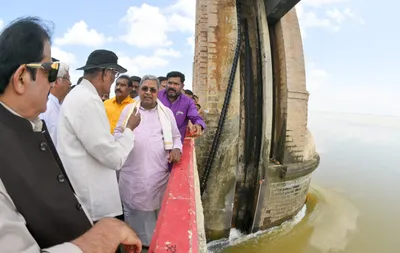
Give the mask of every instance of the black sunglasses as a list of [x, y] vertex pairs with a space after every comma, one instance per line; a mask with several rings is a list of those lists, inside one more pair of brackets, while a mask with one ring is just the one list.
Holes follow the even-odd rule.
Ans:
[[48, 74], [48, 81], [51, 83], [56, 81], [58, 72], [59, 71], [60, 63], [58, 62], [48, 62], [44, 63], [32, 63], [26, 64], [24, 65], [28, 68], [35, 69], [41, 69], [45, 70]]
[[[147, 92], [149, 89], [150, 88], [146, 86], [142, 86], [141, 89], [143, 92]], [[150, 90], [150, 92], [154, 94], [157, 93], [157, 89], [153, 87], [151, 87]]]

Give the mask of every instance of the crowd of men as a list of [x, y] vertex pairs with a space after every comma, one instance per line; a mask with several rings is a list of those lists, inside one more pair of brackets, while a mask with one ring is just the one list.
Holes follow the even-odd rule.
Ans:
[[[60, 59], [52, 59], [50, 46], [51, 38], [49, 29], [40, 19], [29, 17], [11, 22], [0, 34], [0, 143], [1, 147], [0, 158], [2, 162], [0, 169], [0, 248], [2, 252], [18, 253], [39, 252], [62, 253], [120, 252], [122, 243], [126, 252], [139, 252], [150, 244], [165, 190], [173, 164], [180, 161], [184, 138], [189, 134], [194, 137], [201, 136], [205, 128], [198, 99], [190, 90], [184, 90], [185, 75], [177, 71], [170, 72], [164, 77], [146, 75], [142, 77], [122, 75], [128, 71], [118, 64], [118, 57], [114, 52], [102, 49], [93, 51], [88, 57], [85, 65], [77, 70], [83, 70], [83, 75], [74, 86], [70, 80], [69, 66]], [[115, 97], [109, 98], [111, 86], [115, 81]]]

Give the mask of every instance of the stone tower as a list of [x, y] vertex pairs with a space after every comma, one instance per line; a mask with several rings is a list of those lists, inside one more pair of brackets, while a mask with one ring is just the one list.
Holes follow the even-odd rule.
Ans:
[[207, 238], [211, 240], [228, 237], [230, 229], [234, 227], [246, 233], [250, 233], [277, 225], [295, 215], [304, 205], [312, 174], [319, 164], [319, 157], [315, 150], [312, 137], [307, 128], [307, 108], [309, 94], [306, 89], [305, 69], [302, 42], [296, 11], [293, 7], [300, 0], [218, 0], [197, 0], [195, 50], [193, 87], [205, 112], [207, 127], [205, 135], [197, 140], [196, 147], [198, 166], [201, 182], [205, 188], [202, 198]]

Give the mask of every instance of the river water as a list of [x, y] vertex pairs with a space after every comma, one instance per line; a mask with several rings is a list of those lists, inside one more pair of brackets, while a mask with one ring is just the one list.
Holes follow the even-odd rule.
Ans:
[[317, 149], [321, 157], [320, 167], [313, 173], [312, 185], [306, 206], [291, 220], [276, 228], [250, 235], [244, 236], [236, 230], [232, 230], [230, 240], [209, 243], [209, 252], [238, 253], [248, 252], [257, 253], [391, 253], [400, 253], [400, 118], [352, 114], [344, 114], [320, 112], [309, 112], [309, 128], [313, 134]]

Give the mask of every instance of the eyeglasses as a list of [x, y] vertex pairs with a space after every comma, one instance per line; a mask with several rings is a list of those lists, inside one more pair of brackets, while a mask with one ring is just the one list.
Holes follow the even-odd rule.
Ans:
[[[146, 86], [142, 86], [141, 89], [143, 92], [148, 92], [149, 91], [149, 87]], [[150, 90], [150, 92], [154, 94], [157, 93], [157, 89], [153, 87], [151, 87]]]
[[116, 69], [111, 68], [107, 69], [110, 70], [114, 72], [115, 74], [114, 78], [118, 78], [120, 74]]
[[51, 83], [56, 81], [58, 72], [59, 71], [60, 63], [58, 62], [49, 62], [45, 63], [32, 63], [26, 64], [24, 65], [28, 68], [35, 69], [42, 69], [46, 71], [48, 75], [48, 81]]
[[68, 81], [69, 84], [71, 84], [71, 82], [70, 77], [58, 77], [60, 78]]

